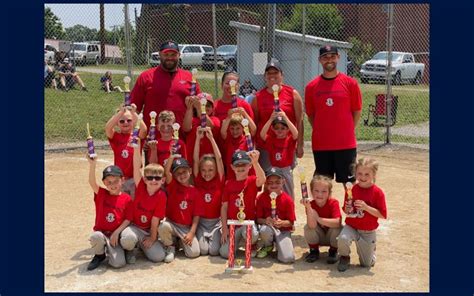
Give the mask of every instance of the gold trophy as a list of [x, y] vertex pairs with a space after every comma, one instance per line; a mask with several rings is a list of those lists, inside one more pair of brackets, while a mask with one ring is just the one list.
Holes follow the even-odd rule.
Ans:
[[178, 123], [173, 123], [172, 127], [173, 129], [173, 136], [174, 144], [173, 150], [174, 150], [173, 154], [179, 155], [180, 158], [181, 156], [181, 155], [177, 153], [177, 152], [179, 148], [179, 134], [180, 124]]
[[274, 98], [274, 109], [276, 112], [280, 112], [279, 95], [279, 86], [276, 84], [275, 83], [272, 87], [273, 94]]
[[152, 141], [156, 140], [156, 118], [157, 114], [154, 110], [149, 113], [150, 117], [150, 129], [148, 133], [147, 141]]
[[356, 215], [354, 210], [353, 201], [352, 189], [353, 185], [350, 181], [345, 184], [346, 186], [347, 199], [345, 203], [345, 207], [346, 213], [348, 217], [355, 217]]
[[138, 140], [139, 135], [139, 131], [140, 123], [143, 117], [143, 114], [141, 113], [139, 114], [138, 115], [138, 119], [133, 130], [132, 135], [132, 139], [130, 145], [130, 146], [136, 148], [134, 147], [139, 147]]
[[246, 140], [247, 146], [249, 152], [254, 150], [254, 147], [251, 135], [249, 129], [249, 120], [245, 118], [241, 121], [241, 123], [244, 128], [244, 132]]
[[207, 101], [205, 93], [201, 99], [200, 98], [201, 112], [201, 128], [205, 128], [207, 124], [207, 118], [206, 107]]
[[97, 157], [97, 153], [96, 155], [95, 150], [93, 139], [90, 133], [89, 123], [86, 124], [87, 130], [88, 137], [87, 135], [88, 154], [90, 159], [93, 159]]
[[131, 105], [130, 92], [130, 87], [129, 85], [131, 81], [131, 79], [129, 76], [125, 76], [123, 79], [124, 85], [124, 102], [125, 106], [129, 106]]
[[244, 199], [244, 195], [243, 191], [241, 192], [240, 192], [238, 196], [239, 196], [240, 202], [239, 207], [239, 211], [237, 215], [238, 220], [242, 223], [245, 219], [246, 218], [246, 214], [244, 212], [245, 208]]
[[236, 87], [237, 81], [235, 80], [230, 80], [229, 83], [231, 89], [232, 103], [232, 108], [237, 108], [237, 98]]
[[196, 95], [196, 75], [198, 71], [196, 68], [193, 68], [191, 72], [192, 73], [192, 77], [191, 88], [190, 95], [192, 96]]

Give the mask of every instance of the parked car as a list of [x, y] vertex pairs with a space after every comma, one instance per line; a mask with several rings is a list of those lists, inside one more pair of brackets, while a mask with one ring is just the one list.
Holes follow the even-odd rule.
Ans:
[[[212, 46], [199, 44], [179, 44], [180, 55], [179, 66], [183, 68], [191, 67], [196, 66], [201, 66], [202, 58], [205, 53], [214, 51]], [[150, 57], [149, 62], [150, 66], [156, 66], [160, 64], [159, 52], [153, 52]]]
[[[222, 45], [217, 48], [216, 52], [217, 56], [217, 64], [218, 68], [224, 68], [224, 69], [232, 67], [235, 70], [237, 70], [237, 45]], [[203, 55], [202, 61], [202, 66], [203, 70], [210, 70], [214, 69], [214, 52], [210, 52]]]
[[100, 58], [100, 46], [99, 42], [92, 41], [94, 42], [84, 42], [72, 43], [69, 55], [70, 60], [74, 60], [76, 64], [84, 65], [88, 63], [92, 63], [99, 64]]
[[47, 62], [47, 63], [51, 64], [55, 62], [55, 57], [57, 50], [55, 47], [49, 44], [44, 44], [44, 57]]
[[[409, 82], [415, 84], [419, 84], [421, 81], [423, 76], [425, 65], [422, 63], [416, 63], [412, 53], [404, 52], [392, 52], [392, 70], [390, 74], [393, 84], [401, 84], [405, 82]], [[386, 70], [388, 62], [388, 52], [382, 51], [374, 55], [371, 60], [367, 61], [362, 64], [360, 72], [361, 76], [361, 82], [366, 84], [369, 80], [382, 81], [386, 81]]]

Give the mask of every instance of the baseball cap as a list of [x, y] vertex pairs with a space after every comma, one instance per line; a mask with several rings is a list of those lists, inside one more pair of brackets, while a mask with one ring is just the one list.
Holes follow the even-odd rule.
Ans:
[[103, 170], [103, 175], [102, 180], [109, 176], [117, 176], [121, 177], [123, 176], [123, 172], [122, 171], [118, 166], [114, 165], [111, 165], [107, 167]]
[[68, 58], [64, 58], [63, 61], [65, 63], [69, 63], [69, 59]]
[[246, 151], [242, 150], [236, 150], [232, 156], [232, 164], [234, 165], [243, 164], [247, 164], [251, 163], [251, 160]]
[[169, 40], [161, 44], [160, 48], [160, 52], [164, 52], [163, 53], [170, 51], [174, 51], [179, 53], [179, 48], [178, 44], [175, 41]]
[[267, 171], [266, 171], [265, 175], [266, 177], [273, 176], [277, 176], [281, 178], [285, 178], [284, 177], [283, 171], [280, 168], [276, 167], [272, 167]]
[[269, 70], [270, 68], [274, 68], [280, 72], [282, 72], [282, 70], [280, 64], [278, 60], [273, 59], [266, 65], [265, 70], [265, 72]]
[[177, 158], [173, 160], [172, 167], [172, 169], [171, 167], [173, 174], [177, 169], [182, 168], [190, 168], [190, 166], [187, 160], [186, 159], [181, 157], [182, 158]]
[[196, 96], [198, 96], [199, 100], [203, 98], [204, 98], [209, 102], [213, 104], [214, 104], [214, 101], [212, 95], [208, 93], [202, 92], [204, 93], [200, 93]]
[[331, 53], [336, 54], [338, 54], [338, 51], [336, 47], [330, 45], [326, 45], [321, 47], [319, 53], [319, 57], [323, 56], [323, 55]]
[[277, 116], [272, 122], [272, 126], [273, 126], [280, 123], [281, 124], [282, 124], [288, 127], [288, 125], [284, 118], [281, 116]]

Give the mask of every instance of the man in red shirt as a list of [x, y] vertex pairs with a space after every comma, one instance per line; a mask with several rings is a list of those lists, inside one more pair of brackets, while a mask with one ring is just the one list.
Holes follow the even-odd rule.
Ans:
[[305, 104], [307, 116], [312, 128], [312, 148], [316, 169], [315, 174], [325, 175], [332, 178], [336, 177], [336, 182], [344, 184], [349, 181], [354, 183], [354, 178], [350, 168], [351, 164], [355, 162], [357, 153], [356, 149], [357, 145], [355, 134], [355, 129], [361, 116], [362, 100], [361, 92], [356, 80], [338, 71], [337, 66], [340, 57], [336, 47], [327, 45], [320, 48], [319, 60], [323, 69], [323, 74], [317, 77], [308, 84], [305, 89]]

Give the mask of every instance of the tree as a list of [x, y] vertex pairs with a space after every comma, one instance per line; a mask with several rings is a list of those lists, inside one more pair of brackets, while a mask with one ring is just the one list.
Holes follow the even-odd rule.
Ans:
[[65, 31], [66, 39], [71, 41], [78, 42], [90, 41], [94, 40], [98, 40], [98, 33], [97, 29], [92, 29], [79, 24], [72, 27], [68, 28], [65, 29]]
[[59, 18], [55, 15], [54, 14], [49, 7], [46, 7], [44, 13], [44, 38], [57, 39], [63, 39], [65, 35], [62, 24]]
[[287, 20], [283, 22], [280, 28], [284, 30], [300, 33], [302, 33], [302, 17], [303, 5], [306, 5], [306, 34], [331, 39], [338, 39], [343, 28], [343, 19], [336, 5], [332, 4], [296, 4], [293, 13]]
[[368, 60], [375, 54], [375, 50], [370, 43], [364, 43], [356, 37], [350, 37], [348, 41], [354, 46], [348, 51], [348, 55], [352, 62], [354, 66], [354, 74], [359, 77], [360, 74], [360, 67], [364, 62]]

